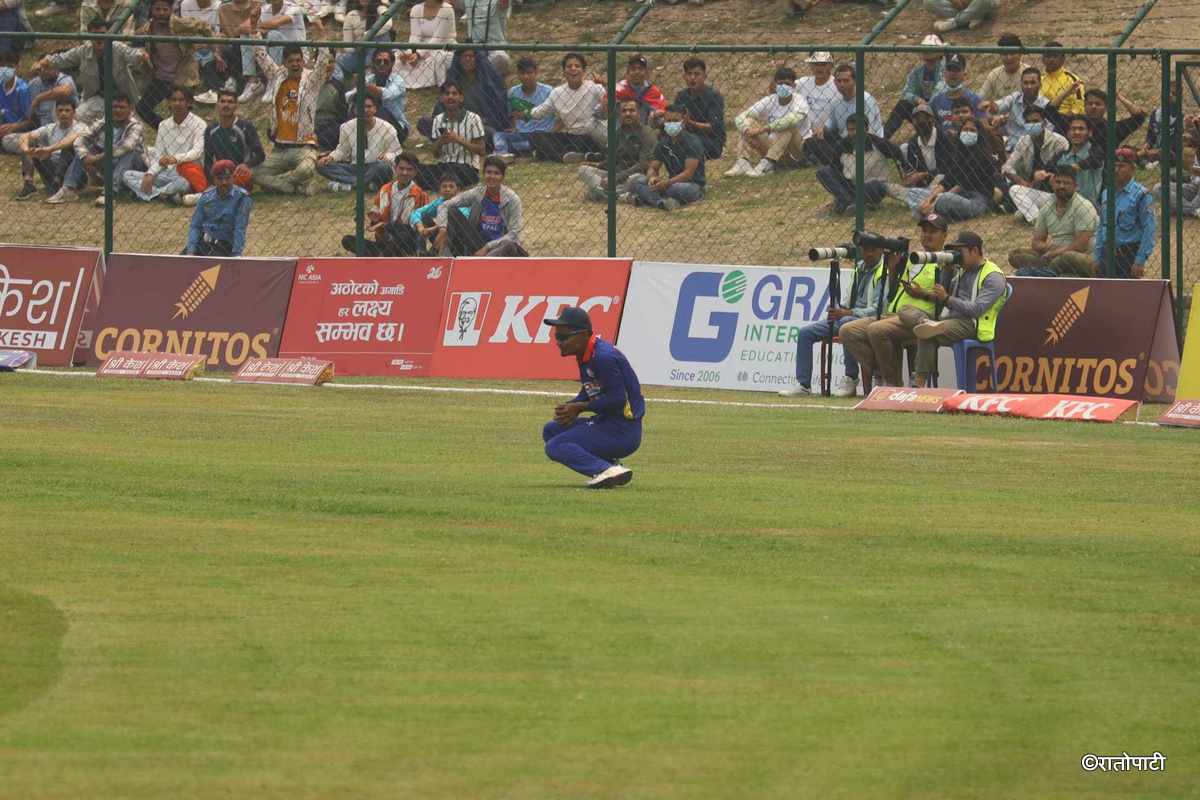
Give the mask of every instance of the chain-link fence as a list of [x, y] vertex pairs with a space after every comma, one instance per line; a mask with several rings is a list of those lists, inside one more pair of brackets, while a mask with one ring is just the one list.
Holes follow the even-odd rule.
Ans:
[[[1200, 182], [1193, 170], [1197, 125], [1179, 123], [1194, 113], [1200, 52], [917, 47], [735, 47], [513, 46], [501, 54], [470, 45], [416, 46], [388, 42], [321, 45], [171, 36], [116, 37], [84, 34], [38, 45], [17, 71], [47, 87], [58, 79], [54, 67], [73, 76], [81, 96], [76, 115], [92, 122], [73, 144], [54, 156], [54, 103], [43, 100], [27, 156], [0, 159], [2, 181], [29, 199], [0, 198], [0, 239], [32, 243], [101, 245], [124, 251], [178, 253], [195, 243], [194, 208], [217, 160], [234, 161], [234, 183], [253, 191], [243, 253], [260, 256], [422, 252], [442, 246], [466, 253], [515, 221], [508, 193], [485, 203], [482, 189], [462, 207], [470, 226], [419, 208], [483, 182], [485, 156], [501, 156], [504, 184], [521, 199], [520, 244], [532, 255], [629, 257], [697, 263], [798, 264], [810, 246], [845, 242], [855, 227], [918, 238], [917, 218], [930, 212], [979, 233], [996, 263], [1041, 274], [1080, 274], [1098, 263], [1102, 274], [1168, 275], [1185, 292], [1200, 276], [1196, 260]], [[419, 188], [380, 194], [380, 185], [412, 171]], [[1183, 198], [1164, 219], [1162, 182]], [[1164, 75], [1183, 81], [1164, 114]], [[1073, 186], [1055, 193], [1066, 164], [1074, 167]], [[1100, 193], [1116, 181], [1121, 188], [1110, 210]], [[172, 89], [181, 81], [194, 86], [199, 103]], [[5, 151], [22, 150], [20, 134], [6, 140]], [[420, 162], [395, 164], [400, 150]], [[97, 205], [109, 170], [112, 188]], [[37, 191], [22, 189], [24, 172]]]

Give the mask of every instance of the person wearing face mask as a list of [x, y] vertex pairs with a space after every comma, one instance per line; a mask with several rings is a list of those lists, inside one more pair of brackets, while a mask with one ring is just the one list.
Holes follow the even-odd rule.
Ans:
[[[15, 52], [0, 53], [0, 142], [3, 142], [3, 152], [19, 154], [18, 142], [21, 134], [33, 128], [32, 107], [32, 98], [27, 82], [15, 74], [19, 58]], [[32, 169], [27, 180], [31, 181]]]
[[1028, 222], [1033, 224], [1043, 206], [1049, 201], [1043, 196], [1048, 188], [1054, 165], [1060, 155], [1070, 149], [1066, 138], [1046, 128], [1043, 117], [1043, 109], [1036, 106], [1027, 106], [1024, 111], [1026, 131], [1002, 167], [1002, 175], [1008, 186], [1008, 194], [1018, 214]]
[[935, 212], [951, 220], [964, 220], [980, 216], [988, 209], [996, 179], [996, 168], [988, 146], [979, 134], [978, 125], [973, 118], [968, 118], [962, 124], [944, 165], [940, 165], [945, 180], [931, 189], [913, 188], [908, 190], [905, 199], [917, 220]]
[[983, 108], [991, 114], [987, 124], [994, 130], [1001, 130], [1005, 139], [1005, 147], [1010, 153], [1029, 129], [1025, 118], [1025, 108], [1036, 106], [1044, 111], [1048, 105], [1048, 99], [1040, 94], [1041, 72], [1035, 67], [1028, 67], [1022, 72], [1020, 90], [994, 102], [985, 102]]
[[937, 116], [940, 123], [944, 125], [948, 122], [954, 102], [963, 99], [969, 103], [974, 116], [981, 119], [984, 115], [980, 108], [981, 102], [980, 98], [966, 86], [966, 60], [961, 54], [949, 54], [945, 60], [945, 70], [943, 83], [930, 101], [930, 106]]
[[725, 175], [729, 177], [739, 176], [758, 177], [773, 172], [778, 165], [797, 166], [804, 163], [804, 142], [811, 134], [808, 118], [809, 108], [806, 101], [794, 92], [795, 72], [789, 67], [779, 67], [774, 74], [775, 92], [759, 100], [735, 118], [735, 126], [739, 132], [738, 159]]
[[1054, 201], [1046, 204], [1036, 218], [1030, 247], [1009, 251], [1009, 262], [1019, 276], [1056, 277], [1060, 276], [1089, 278], [1095, 275], [1091, 254], [1093, 236], [1098, 224], [1098, 215], [1093, 205], [1076, 192], [1076, 171], [1074, 167], [1062, 165], [1055, 169], [1052, 179]]
[[697, 202], [703, 197], [705, 182], [705, 157], [703, 147], [695, 136], [684, 129], [682, 106], [668, 106], [663, 126], [664, 135], [657, 143], [645, 176], [635, 174], [629, 178], [629, 202], [635, 206], [642, 205], [672, 211], [683, 205]]

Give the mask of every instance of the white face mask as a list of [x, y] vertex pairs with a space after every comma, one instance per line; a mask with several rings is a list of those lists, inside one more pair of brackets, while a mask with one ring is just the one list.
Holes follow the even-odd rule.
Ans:
[[679, 135], [683, 128], [683, 123], [679, 121], [672, 121], [663, 123], [663, 128], [667, 135], [673, 137]]
[[978, 133], [974, 131], [962, 131], [959, 138], [962, 144], [966, 146], [974, 146], [978, 141]]
[[12, 81], [15, 76], [15, 69], [11, 67], [0, 67], [0, 85], [6, 85]]
[[788, 100], [793, 94], [793, 88], [786, 84], [778, 84], [775, 89], [778, 100]]

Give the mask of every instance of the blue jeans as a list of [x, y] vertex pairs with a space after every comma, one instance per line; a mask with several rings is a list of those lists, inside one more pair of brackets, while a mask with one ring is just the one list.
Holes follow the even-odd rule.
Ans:
[[[989, 199], [979, 192], [968, 191], [964, 194], [945, 192], [939, 194], [934, 204], [935, 211], [953, 221], [962, 221], [980, 216], [987, 211]], [[920, 219], [918, 208], [931, 193], [931, 189], [913, 188], [908, 191], [906, 202], [912, 211], [915, 218]]]
[[[332, 162], [326, 165], [317, 167], [317, 172], [323, 177], [334, 182], [355, 186], [357, 172], [355, 163]], [[376, 161], [364, 163], [365, 171], [365, 183], [369, 186], [379, 187], [391, 180], [393, 172], [392, 167], [384, 162]]]
[[[110, 188], [114, 195], [119, 192], [124, 174], [131, 170], [144, 170], [146, 165], [139, 153], [128, 153], [116, 159], [112, 169], [113, 184]], [[82, 159], [76, 158], [68, 168], [63, 183], [67, 187], [73, 190], [78, 190], [84, 185], [86, 172]]]
[[144, 193], [141, 188], [141, 182], [147, 172], [140, 170], [131, 170], [123, 173], [123, 182], [138, 198], [148, 202], [159, 196], [182, 195], [192, 192], [188, 180], [179, 175], [174, 167], [167, 167], [156, 174], [150, 191]]
[[[832, 323], [827, 319], [813, 322], [800, 329], [797, 343], [796, 366], [796, 376], [798, 383], [807, 387], [811, 387], [813, 352], [813, 348], [816, 343], [835, 334], [841, 327], [857, 318], [849, 315]], [[857, 362], [847, 349], [843, 348], [846, 376], [857, 379], [859, 372], [859, 367]]]
[[642, 428], [641, 421], [596, 416], [588, 418], [578, 418], [572, 425], [565, 427], [553, 421], [546, 423], [543, 429], [546, 455], [552, 460], [562, 464], [579, 473], [589, 477], [597, 475], [611, 467], [610, 461], [630, 455], [640, 447]]
[[506, 131], [496, 131], [493, 137], [494, 152], [498, 154], [531, 152], [532, 148], [528, 134]]
[[631, 177], [628, 182], [629, 190], [645, 205], [658, 208], [662, 208], [665, 199], [670, 198], [677, 200], [681, 205], [697, 202], [703, 197], [703, 187], [698, 184], [690, 182], [685, 182], [670, 184], [661, 194], [650, 188], [646, 176], [638, 174]]

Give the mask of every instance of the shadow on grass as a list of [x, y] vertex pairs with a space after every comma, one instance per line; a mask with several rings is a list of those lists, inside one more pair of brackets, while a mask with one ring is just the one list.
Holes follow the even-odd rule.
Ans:
[[0, 717], [21, 710], [49, 692], [58, 681], [62, 672], [61, 647], [68, 626], [64, 613], [47, 598], [0, 585], [0, 676]]

